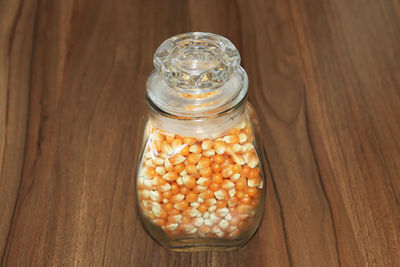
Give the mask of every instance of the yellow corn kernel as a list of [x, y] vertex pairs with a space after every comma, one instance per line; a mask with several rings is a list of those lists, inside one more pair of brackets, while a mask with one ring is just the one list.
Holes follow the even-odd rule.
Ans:
[[155, 168], [155, 171], [160, 175], [164, 175], [166, 172], [165, 168], [161, 166], [159, 166]]
[[235, 153], [231, 155], [231, 157], [234, 163], [241, 165], [244, 165], [246, 162], [243, 156], [239, 154], [235, 154]]
[[177, 203], [183, 201], [183, 199], [186, 197], [182, 194], [178, 193], [179, 194], [173, 195], [170, 199], [171, 203]]
[[252, 153], [252, 156], [250, 158], [248, 162], [248, 166], [251, 168], [255, 168], [259, 163], [259, 161], [257, 155], [254, 153]]
[[184, 185], [188, 188], [193, 188], [196, 184], [196, 180], [193, 176], [187, 175], [182, 178], [182, 180]]
[[165, 166], [166, 171], [170, 172], [174, 170], [174, 167], [169, 160], [170, 159], [165, 159], [164, 164], [164, 168]]
[[212, 149], [212, 148], [214, 144], [212, 140], [205, 139], [207, 140], [203, 140], [202, 145], [202, 149], [204, 150], [208, 150]]
[[210, 183], [210, 179], [205, 177], [201, 177], [197, 180], [196, 184], [200, 185], [201, 186], [207, 187]]
[[197, 164], [197, 162], [199, 162], [202, 156], [201, 154], [197, 153], [191, 153], [193, 154], [189, 154], [186, 159], [188, 163], [188, 164], [192, 164], [193, 165]]
[[185, 161], [185, 157], [179, 154], [175, 154], [177, 155], [172, 156], [169, 160], [171, 164], [176, 165], [181, 163]]
[[208, 206], [216, 205], [217, 204], [217, 200], [214, 198], [209, 198], [210, 199], [206, 199], [204, 202], [205, 205]]
[[226, 145], [225, 143], [221, 141], [218, 141], [214, 143], [214, 149], [216, 153], [222, 155], [220, 154], [224, 154], [226, 149]]
[[215, 151], [212, 149], [208, 149], [210, 150], [204, 150], [202, 154], [207, 157], [210, 157], [215, 155]]
[[181, 211], [186, 210], [184, 209], [188, 208], [188, 202], [184, 200], [176, 203], [175, 202], [174, 208]]
[[191, 145], [195, 144], [196, 140], [194, 138], [188, 137], [184, 137], [183, 139], [183, 143]]
[[189, 149], [190, 152], [193, 153], [201, 153], [202, 149], [201, 149], [200, 145], [196, 144], [192, 145], [191, 145]]
[[166, 192], [171, 190], [171, 185], [168, 183], [163, 184], [165, 185], [161, 185], [157, 186], [157, 190], [160, 192]]
[[167, 141], [163, 141], [161, 145], [161, 152], [167, 155], [171, 154], [173, 150], [171, 146]]
[[221, 185], [221, 188], [227, 191], [228, 191], [234, 188], [235, 186], [235, 184], [229, 180], [225, 179], [224, 179]]
[[173, 171], [169, 172], [165, 174], [162, 176], [165, 180], [170, 181], [174, 181], [178, 179], [178, 176], [176, 172], [171, 172]]
[[231, 144], [240, 142], [239, 141], [238, 136], [234, 135], [227, 135], [223, 137], [222, 140], [226, 143]]
[[180, 147], [181, 147], [183, 143], [182, 139], [178, 138], [176, 138], [172, 140], [171, 145], [174, 151], [175, 151]]
[[231, 176], [233, 174], [232, 165], [226, 165], [222, 167], [222, 169], [221, 174], [223, 178], [227, 178]]

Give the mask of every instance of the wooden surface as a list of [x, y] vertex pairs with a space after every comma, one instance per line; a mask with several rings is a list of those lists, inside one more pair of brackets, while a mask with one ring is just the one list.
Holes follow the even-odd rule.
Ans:
[[[57, 0], [0, 0], [0, 255], [2, 266], [325, 266], [400, 266], [400, 3], [396, 0], [315, 0], [221, 1]], [[208, 31], [227, 36], [238, 48], [250, 81], [250, 100], [258, 112], [263, 125], [265, 148], [268, 161], [267, 196], [264, 219], [259, 230], [246, 247], [234, 252], [172, 253], [158, 246], [144, 231], [136, 216], [134, 182], [135, 155], [138, 151], [140, 112], [144, 107], [145, 81], [152, 69], [152, 56], [158, 45], [172, 35], [190, 31]]]

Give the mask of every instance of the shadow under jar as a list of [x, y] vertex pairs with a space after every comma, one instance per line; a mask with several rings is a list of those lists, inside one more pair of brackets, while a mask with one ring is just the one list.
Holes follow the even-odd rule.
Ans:
[[227, 250], [241, 247], [252, 237], [261, 221], [264, 209], [265, 191], [265, 177], [263, 165], [263, 153], [256, 113], [247, 101], [247, 92], [248, 82], [246, 73], [240, 65], [240, 56], [237, 50], [229, 40], [221, 36], [209, 33], [194, 32], [175, 36], [162, 43], [154, 55], [155, 68], [147, 82], [146, 100], [149, 108], [137, 170], [137, 202], [144, 226], [150, 235], [164, 247], [178, 251]]

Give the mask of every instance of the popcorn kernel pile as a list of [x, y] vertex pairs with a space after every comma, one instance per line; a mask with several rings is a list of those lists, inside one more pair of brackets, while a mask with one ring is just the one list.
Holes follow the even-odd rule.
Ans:
[[245, 120], [218, 139], [198, 139], [190, 137], [182, 137], [151, 127], [139, 173], [138, 184], [139, 200], [144, 216], [162, 229], [169, 237], [187, 237], [236, 238], [246, 227], [246, 223], [254, 215], [262, 193], [263, 181], [259, 163], [259, 159], [253, 145], [253, 134], [249, 123]]

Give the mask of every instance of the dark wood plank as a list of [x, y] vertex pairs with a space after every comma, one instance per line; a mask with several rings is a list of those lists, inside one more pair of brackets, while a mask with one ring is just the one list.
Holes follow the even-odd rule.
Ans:
[[36, 15], [36, 11], [35, 0], [25, 4], [20, 1], [8, 1], [0, 3], [0, 208], [1, 212], [0, 229], [0, 257], [2, 257], [5, 246], [9, 237], [8, 234], [14, 212], [17, 199], [17, 194], [21, 178], [23, 165], [28, 113], [28, 99], [30, 83], [30, 76], [31, 60], [33, 41], [33, 27]]
[[[0, 222], [0, 249], [5, 248], [2, 262], [4, 266], [318, 266], [395, 266], [400, 260], [400, 115], [400, 5], [395, 1], [347, 1], [343, 0], [301, 1], [121, 1], [92, 0], [80, 1], [8, 1], [3, 0], [0, 4], [0, 56], [8, 59], [0, 64], [0, 136], [1, 153], [0, 205], [5, 217]], [[158, 45], [169, 36], [188, 31], [208, 31], [224, 35], [233, 41], [241, 52], [243, 65], [250, 76], [250, 97], [264, 126], [264, 137], [268, 166], [266, 213], [260, 228], [248, 245], [237, 251], [227, 252], [177, 253], [160, 248], [143, 230], [135, 214], [134, 169], [143, 117], [145, 81], [152, 68], [152, 56]]]

